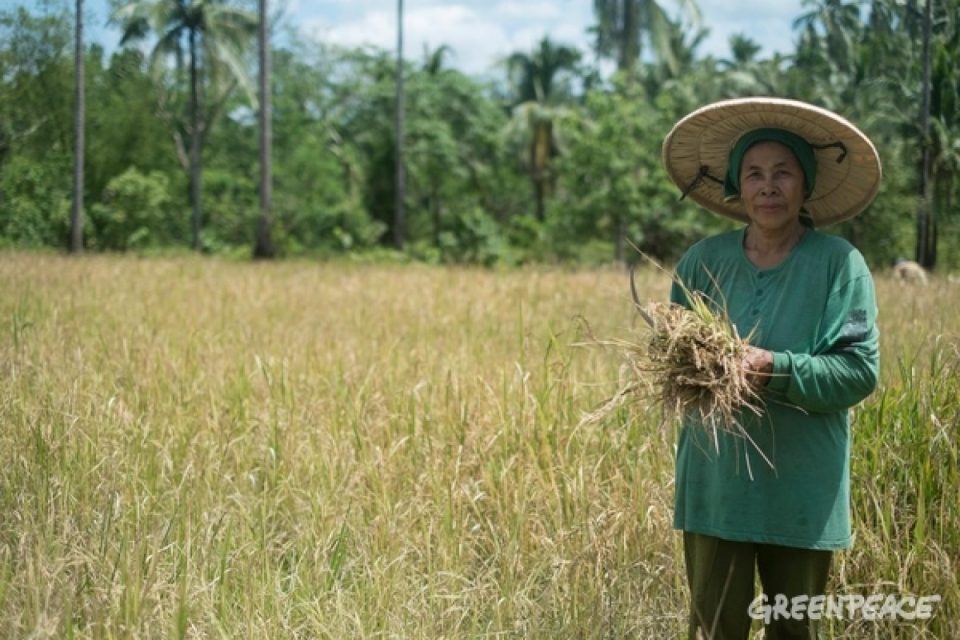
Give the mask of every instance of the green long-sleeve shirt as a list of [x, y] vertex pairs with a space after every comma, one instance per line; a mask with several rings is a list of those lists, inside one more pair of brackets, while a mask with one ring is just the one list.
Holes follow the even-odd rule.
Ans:
[[[848, 409], [869, 395], [877, 384], [879, 367], [877, 312], [872, 279], [861, 254], [845, 240], [808, 229], [787, 258], [773, 269], [758, 269], [744, 255], [742, 229], [705, 239], [692, 247], [679, 262], [676, 274], [690, 291], [700, 291], [724, 307], [742, 337], [753, 331], [752, 344], [774, 352], [773, 376], [764, 392], [766, 407], [761, 418], [745, 412], [742, 421], [754, 443], [720, 432], [719, 449], [704, 429], [687, 419], [678, 437], [674, 528], [730, 539], [816, 549], [838, 549], [851, 545], [849, 506], [850, 460], [850, 433]], [[674, 284], [670, 299], [681, 304], [688, 302], [681, 288]]]

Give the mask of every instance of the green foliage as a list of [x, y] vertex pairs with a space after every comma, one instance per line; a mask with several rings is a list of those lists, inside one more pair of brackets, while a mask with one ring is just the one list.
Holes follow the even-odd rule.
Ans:
[[489, 266], [499, 263], [513, 263], [518, 259], [512, 253], [501, 228], [491, 216], [479, 208], [475, 207], [453, 216], [448, 228], [439, 234], [438, 247], [442, 260], [449, 262], [464, 262]]
[[[889, 267], [896, 259], [909, 257], [913, 254], [915, 217], [919, 199], [911, 191], [915, 177], [913, 168], [887, 164], [879, 194], [875, 201], [863, 214], [838, 226], [836, 230], [857, 246], [865, 249], [867, 258], [873, 267], [880, 269]], [[881, 155], [885, 149], [880, 148]]]
[[132, 50], [118, 50], [104, 63], [102, 51], [95, 47], [87, 54], [87, 102], [85, 182], [89, 197], [99, 199], [110, 180], [134, 166], [145, 172], [160, 171], [168, 175], [171, 181], [171, 198], [175, 201], [186, 198], [186, 188], [179, 190], [184, 178], [176, 175], [182, 171], [177, 159], [174, 137], [158, 106], [161, 102], [160, 89], [148, 72], [147, 62], [142, 53]]
[[[551, 212], [549, 223], [554, 249], [562, 259], [576, 259], [585, 239], [601, 240], [613, 247], [628, 240], [645, 252], [663, 260], [675, 260], [687, 246], [707, 232], [715, 225], [715, 217], [677, 203], [677, 196], [663, 169], [659, 154], [650, 151], [659, 148], [664, 130], [668, 130], [674, 116], [662, 108], [657, 108], [629, 91], [596, 92], [589, 94], [583, 109], [573, 114], [566, 126], [565, 153], [557, 165], [562, 192]], [[621, 246], [623, 257], [636, 253]]]
[[256, 192], [256, 184], [254, 178], [248, 174], [224, 170], [218, 167], [205, 169], [204, 176], [203, 210], [205, 217], [203, 240], [205, 248], [209, 250], [232, 246], [243, 246], [252, 244], [256, 218], [259, 204]]
[[169, 191], [169, 178], [161, 172], [153, 171], [143, 175], [136, 167], [131, 167], [110, 181], [104, 193], [103, 201], [92, 206], [90, 210], [93, 244], [97, 248], [112, 250], [123, 250], [168, 244], [185, 236], [185, 221], [179, 224], [172, 207]]
[[[408, 233], [413, 239], [432, 242], [447, 256], [451, 243], [441, 246], [441, 236], [447, 238], [470, 226], [457, 218], [481, 207], [489, 218], [495, 210], [487, 196], [499, 188], [494, 176], [495, 167], [503, 162], [503, 149], [498, 146], [498, 133], [505, 123], [505, 115], [477, 83], [460, 72], [428, 64], [412, 73], [408, 81], [409, 95], [407, 110], [406, 159], [407, 187]], [[457, 237], [456, 245], [471, 246], [474, 240]]]
[[357, 250], [373, 246], [383, 234], [386, 228], [384, 223], [372, 219], [363, 206], [358, 184], [360, 174], [352, 150], [327, 136], [324, 125], [317, 125], [311, 130], [303, 131], [285, 154], [279, 155], [275, 163], [276, 183], [274, 192], [275, 240], [282, 253], [294, 254], [315, 250], [330, 252]]
[[[686, 23], [663, 16], [626, 27], [624, 10], [637, 2], [594, 2], [602, 55], [615, 59], [620, 70], [611, 79], [585, 65], [583, 52], [545, 40], [529, 52], [518, 52], [490, 84], [447, 66], [453, 50], [443, 45], [403, 64], [407, 96], [405, 149], [407, 233], [412, 257], [429, 261], [520, 262], [535, 260], [603, 261], [631, 256], [627, 241], [668, 262], [691, 242], [732, 224], [682, 201], [660, 165], [660, 144], [672, 124], [681, 116], [716, 99], [749, 95], [775, 95], [805, 100], [835, 110], [865, 129], [880, 151], [886, 176], [877, 199], [865, 215], [833, 229], [853, 241], [876, 266], [911, 255], [915, 246], [919, 166], [924, 145], [931, 151], [930, 205], [938, 236], [938, 265], [960, 267], [960, 218], [954, 211], [960, 198], [960, 69], [960, 4], [951, 0], [933, 6], [931, 123], [927, 139], [920, 133], [922, 16], [908, 3], [885, 0], [864, 2], [807, 1], [795, 24], [797, 51], [765, 58], [746, 35], [732, 39], [729, 59], [697, 55], [704, 36], [690, 12]], [[392, 238], [396, 159], [394, 111], [396, 62], [391, 51], [333, 48], [291, 36], [273, 51], [274, 219], [277, 246], [285, 255], [369, 252]], [[89, 244], [98, 249], [187, 244], [191, 123], [186, 68], [164, 54], [186, 46], [172, 39], [149, 41], [155, 57], [134, 49], [119, 49], [107, 59], [99, 44], [89, 46], [86, 56], [88, 105], [85, 198], [95, 228]], [[0, 148], [2, 242], [63, 247], [62, 220], [72, 147], [72, 25], [66, 0], [52, 0], [35, 7], [0, 10]], [[231, 84], [254, 76], [255, 60], [235, 55], [251, 42], [249, 4], [217, 0], [200, 4], [220, 23], [209, 23], [208, 46], [218, 41], [230, 46], [205, 60], [203, 130], [203, 249], [228, 253], [250, 245], [258, 213], [256, 104]], [[124, 2], [111, 2], [129, 35], [187, 33], [191, 8], [162, 0]], [[164, 214], [119, 212], [111, 185], [132, 166], [155, 187], [160, 174], [166, 177]], [[176, 18], [166, 26], [150, 21], [150, 7]], [[643, 10], [664, 13], [652, 2]]]
[[[45, 164], [50, 153], [65, 154], [72, 152], [72, 102], [62, 97], [72, 95], [73, 63], [66, 50], [71, 41], [70, 22], [66, 17], [46, 11], [37, 11], [36, 15], [19, 6], [10, 12], [0, 11], [0, 163], [20, 155]], [[40, 10], [49, 9], [44, 2]]]
[[52, 155], [43, 161], [33, 160], [23, 156], [16, 156], [0, 167], [0, 243], [10, 245], [29, 247], [66, 247], [69, 234], [69, 223], [71, 190], [69, 157]]

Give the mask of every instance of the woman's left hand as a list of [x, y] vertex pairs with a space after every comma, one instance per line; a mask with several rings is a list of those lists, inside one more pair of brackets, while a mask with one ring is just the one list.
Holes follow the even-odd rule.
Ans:
[[752, 384], [758, 387], [766, 386], [773, 372], [773, 353], [770, 351], [751, 346], [747, 346], [747, 351], [743, 359], [742, 364], [743, 368], [747, 370], [748, 378]]

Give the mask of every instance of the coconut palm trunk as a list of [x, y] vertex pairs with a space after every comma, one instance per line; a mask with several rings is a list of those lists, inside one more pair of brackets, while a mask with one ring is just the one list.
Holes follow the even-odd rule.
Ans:
[[83, 0], [76, 0], [75, 31], [75, 103], [74, 107], [75, 125], [74, 169], [73, 180], [73, 197], [71, 217], [71, 241], [70, 248], [73, 253], [82, 252], [83, 246], [84, 167], [85, 141], [85, 61], [83, 45]]
[[201, 152], [203, 129], [201, 114], [201, 99], [200, 76], [198, 66], [198, 47], [196, 31], [190, 30], [189, 35], [190, 106], [191, 134], [189, 157], [190, 184], [192, 245], [194, 250], [201, 250], [200, 232], [202, 223], [202, 207], [201, 203], [202, 185], [202, 156]]
[[929, 196], [930, 168], [931, 164], [929, 136], [930, 128], [931, 76], [931, 6], [932, 0], [927, 0], [924, 15], [923, 42], [923, 78], [921, 111], [922, 157], [920, 172], [917, 220], [916, 261], [926, 269], [934, 268], [936, 257], [936, 227], [931, 218]]
[[272, 109], [270, 81], [271, 63], [269, 46], [267, 0], [258, 0], [258, 18], [259, 76], [260, 180], [260, 216], [258, 221], [254, 251], [254, 258], [271, 258], [275, 255], [272, 237]]
[[404, 160], [405, 101], [403, 77], [403, 0], [398, 0], [397, 9], [397, 41], [395, 123], [395, 194], [394, 217], [394, 242], [397, 249], [403, 249], [405, 242], [405, 212], [406, 182]]
[[535, 212], [537, 220], [544, 221], [546, 217], [546, 199], [550, 192], [550, 162], [555, 153], [553, 141], [553, 129], [552, 122], [548, 120], [538, 120], [535, 126], [530, 152], [531, 152], [530, 162], [535, 201]]
[[625, 2], [622, 9], [623, 13], [623, 22], [620, 37], [622, 43], [618, 52], [617, 69], [623, 73], [628, 84], [632, 81], [636, 63], [639, 57], [640, 47], [640, 39], [639, 10], [634, 2]]

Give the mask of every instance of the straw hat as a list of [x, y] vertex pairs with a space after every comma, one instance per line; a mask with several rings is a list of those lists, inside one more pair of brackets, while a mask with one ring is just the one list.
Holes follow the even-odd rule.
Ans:
[[829, 225], [855, 216], [868, 206], [877, 193], [881, 177], [881, 166], [878, 153], [869, 139], [849, 121], [827, 110], [799, 101], [765, 97], [754, 97], [720, 101], [698, 109], [679, 121], [664, 139], [662, 156], [667, 172], [684, 194], [711, 211], [744, 222], [749, 221], [740, 198], [724, 200], [723, 183], [731, 150], [743, 133], [762, 128], [781, 128], [799, 135], [813, 146], [817, 160], [816, 182], [813, 192], [803, 205], [817, 226]]

